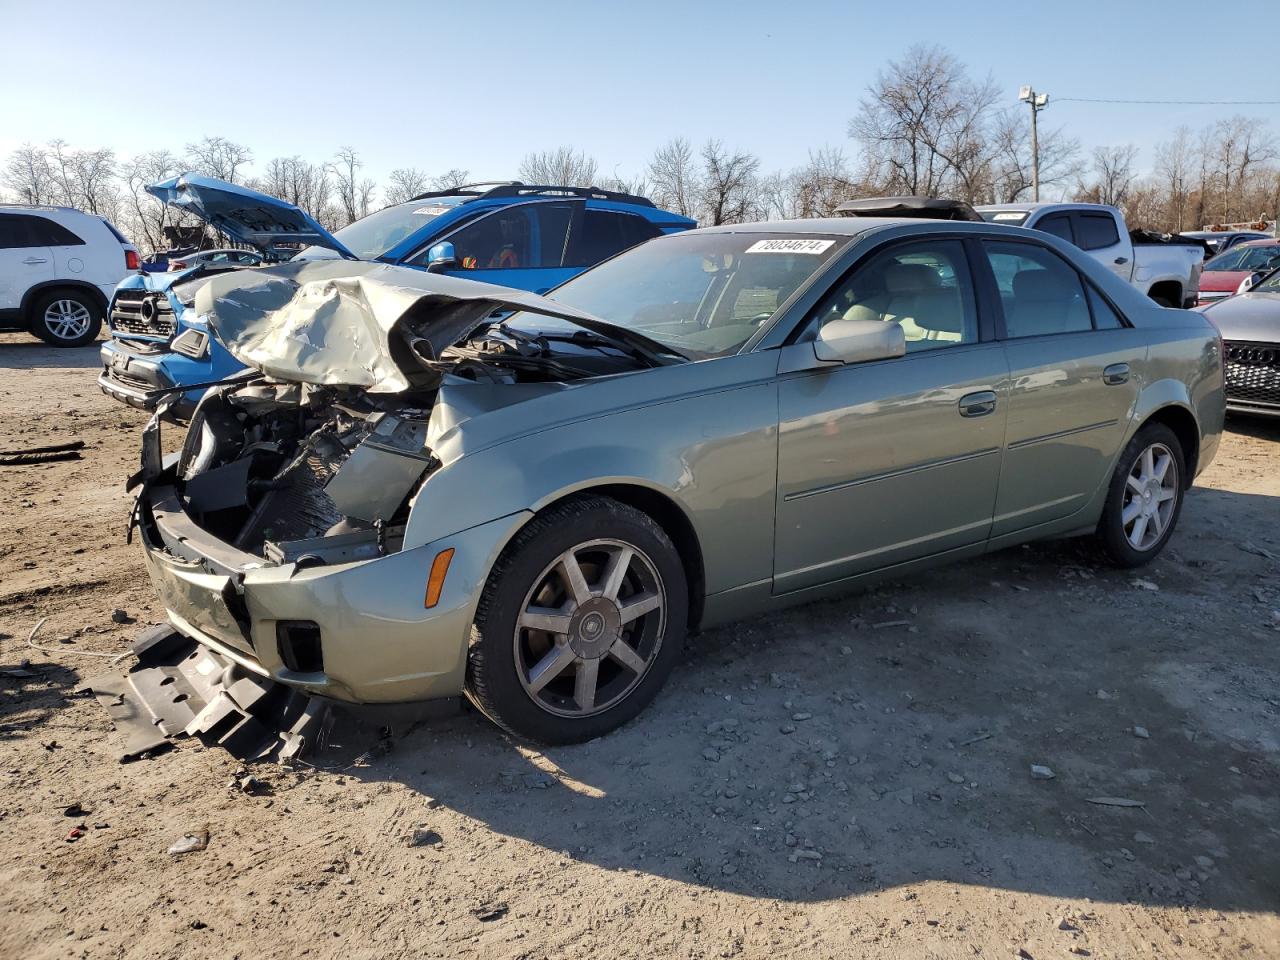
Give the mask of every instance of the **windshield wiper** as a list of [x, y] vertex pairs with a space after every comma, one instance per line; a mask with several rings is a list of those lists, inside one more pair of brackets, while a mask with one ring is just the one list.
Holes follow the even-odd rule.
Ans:
[[671, 362], [668, 358], [673, 357], [682, 362], [691, 359], [684, 353], [657, 340], [632, 329], [594, 318], [566, 318], [572, 323], [590, 330], [606, 340], [619, 344], [629, 353], [655, 367], [667, 365]]

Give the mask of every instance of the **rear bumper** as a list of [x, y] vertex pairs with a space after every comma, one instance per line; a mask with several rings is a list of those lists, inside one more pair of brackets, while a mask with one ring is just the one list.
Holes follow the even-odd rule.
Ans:
[[[471, 624], [490, 568], [508, 539], [527, 519], [526, 513], [502, 518], [432, 543], [369, 560], [299, 569], [295, 563], [268, 567], [263, 559], [237, 550], [198, 528], [183, 511], [174, 487], [156, 484], [143, 493], [141, 526], [147, 571], [175, 629], [251, 671], [312, 694], [359, 704], [456, 697], [462, 690]], [[319, 634], [319, 669], [302, 672], [286, 665], [289, 630], [301, 622]], [[439, 602], [432, 610], [423, 607], [427, 577], [434, 557], [449, 547], [455, 551]]]

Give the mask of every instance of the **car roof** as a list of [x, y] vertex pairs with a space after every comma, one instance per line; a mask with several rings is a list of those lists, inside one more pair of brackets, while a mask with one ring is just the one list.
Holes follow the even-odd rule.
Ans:
[[831, 217], [772, 221], [705, 227], [689, 233], [788, 233], [823, 234], [854, 237], [871, 231], [897, 226], [910, 226], [921, 228], [932, 225], [946, 232], [962, 231], [1013, 233], [1035, 236], [1035, 231], [1028, 231], [1020, 227], [982, 222], [933, 219], [914, 217]]
[[1239, 247], [1262, 247], [1280, 245], [1280, 238], [1261, 238], [1259, 239], [1246, 241], [1236, 245]]

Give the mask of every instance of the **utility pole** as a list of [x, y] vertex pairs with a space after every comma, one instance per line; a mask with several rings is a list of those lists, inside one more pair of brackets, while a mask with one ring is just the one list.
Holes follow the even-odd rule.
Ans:
[[1040, 198], [1039, 185], [1039, 160], [1037, 118], [1038, 112], [1046, 107], [1049, 99], [1048, 94], [1037, 94], [1030, 85], [1020, 87], [1018, 100], [1028, 103], [1031, 108], [1031, 133], [1033, 201], [1039, 202]]

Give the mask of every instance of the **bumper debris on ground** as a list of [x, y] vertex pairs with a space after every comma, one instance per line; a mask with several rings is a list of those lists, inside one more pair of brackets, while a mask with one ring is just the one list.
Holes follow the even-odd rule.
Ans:
[[220, 745], [241, 761], [298, 758], [318, 740], [329, 709], [322, 700], [249, 672], [230, 660], [163, 625], [145, 631], [131, 649], [138, 660], [126, 673], [111, 672], [88, 680], [81, 688], [92, 691], [125, 739], [119, 758], [124, 762], [164, 748], [179, 736], [197, 736], [208, 746]]

